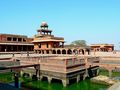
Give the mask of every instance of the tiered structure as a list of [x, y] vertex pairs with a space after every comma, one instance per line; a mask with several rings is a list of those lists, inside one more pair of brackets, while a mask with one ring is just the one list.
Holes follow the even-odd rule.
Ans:
[[52, 34], [52, 30], [49, 30], [48, 28], [48, 24], [46, 22], [42, 22], [41, 27], [40, 25], [40, 29], [37, 30], [38, 34], [36, 35], [35, 35], [33, 43], [34, 43], [34, 51], [38, 53], [46, 54], [50, 54], [51, 53], [52, 55], [52, 48], [63, 48], [64, 46], [64, 38], [60, 37], [56, 37], [53, 35]]
[[46, 22], [42, 22], [41, 26], [39, 27], [41, 28], [36, 31], [39, 33], [34, 36], [33, 44], [34, 42], [34, 50], [36, 53], [45, 54], [73, 54], [77, 53], [78, 54], [86, 54], [86, 51], [89, 55], [90, 53], [90, 48], [86, 47], [64, 47], [64, 42], [65, 42], [63, 37], [56, 37], [53, 35], [52, 34], [52, 30], [49, 30], [48, 28], [48, 24]]

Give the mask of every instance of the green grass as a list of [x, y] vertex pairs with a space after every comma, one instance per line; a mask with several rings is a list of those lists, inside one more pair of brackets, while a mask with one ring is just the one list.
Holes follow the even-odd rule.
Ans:
[[13, 77], [14, 73], [10, 72], [8, 73], [0, 73], [0, 82], [7, 83], [9, 83], [14, 81], [14, 75]]
[[[98, 74], [102, 75], [109, 76], [109, 72], [107, 70], [101, 69], [100, 68], [100, 73]], [[112, 72], [112, 77], [120, 77], [120, 72]]]
[[[0, 82], [7, 83], [14, 82], [14, 73], [12, 72], [8, 72], [6, 73], [0, 73]], [[30, 78], [19, 77], [19, 81], [22, 82], [29, 82], [33, 80]]]
[[[19, 77], [19, 81], [22, 82], [22, 86], [23, 86], [27, 88], [31, 88], [33, 90], [41, 90], [39, 89], [44, 90], [53, 90], [50, 88], [56, 88], [54, 87], [58, 85], [54, 85], [52, 82], [52, 84], [48, 84], [48, 82], [44, 82], [43, 80], [41, 84], [41, 81], [34, 81], [33, 82], [31, 78], [27, 78]], [[10, 73], [3, 73], [1, 74], [0, 72], [0, 82], [7, 83], [14, 82], [14, 73], [8, 72]], [[100, 73], [98, 74], [108, 76], [109, 74], [107, 70], [101, 69], [100, 68]], [[113, 72], [112, 75], [114, 77], [119, 77], [120, 76], [120, 72]], [[59, 88], [62, 87], [62, 84], [60, 84]]]

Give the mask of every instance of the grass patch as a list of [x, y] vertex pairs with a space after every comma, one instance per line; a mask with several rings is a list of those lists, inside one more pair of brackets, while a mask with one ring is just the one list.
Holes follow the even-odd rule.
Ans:
[[0, 73], [0, 82], [7, 83], [13, 82], [14, 80], [14, 73], [13, 72], [10, 72], [6, 73]]
[[[104, 69], [100, 69], [100, 71], [99, 75], [109, 76], [109, 72], [108, 71]], [[120, 72], [112, 72], [112, 77], [120, 77]]]

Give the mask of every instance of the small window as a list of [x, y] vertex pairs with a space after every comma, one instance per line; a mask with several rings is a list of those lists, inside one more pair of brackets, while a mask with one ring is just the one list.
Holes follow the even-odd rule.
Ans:
[[22, 38], [18, 38], [18, 41], [21, 42], [22, 40]]
[[26, 42], [26, 39], [23, 38], [23, 42]]
[[13, 39], [11, 37], [7, 37], [7, 41], [11, 41]]
[[17, 38], [13, 38], [13, 41], [17, 41]]

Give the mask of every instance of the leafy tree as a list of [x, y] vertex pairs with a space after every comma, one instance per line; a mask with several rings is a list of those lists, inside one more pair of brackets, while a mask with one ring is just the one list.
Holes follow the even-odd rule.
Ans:
[[84, 40], [77, 40], [73, 41], [70, 45], [75, 46], [79, 46], [83, 47], [87, 46], [86, 41]]

